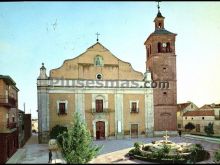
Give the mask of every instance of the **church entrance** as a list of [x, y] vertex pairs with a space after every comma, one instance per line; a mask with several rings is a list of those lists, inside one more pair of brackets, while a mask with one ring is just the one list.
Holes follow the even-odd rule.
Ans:
[[101, 121], [97, 121], [99, 122], [96, 122], [96, 138], [97, 140], [101, 140], [105, 139], [105, 122]]
[[138, 138], [138, 124], [131, 124], [131, 138]]

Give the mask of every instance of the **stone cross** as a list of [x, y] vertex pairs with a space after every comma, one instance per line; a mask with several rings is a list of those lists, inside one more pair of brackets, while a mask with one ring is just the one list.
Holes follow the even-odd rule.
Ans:
[[99, 39], [98, 38], [99, 34], [100, 35], [97, 31], [96, 36], [97, 34], [97, 43]]
[[167, 136], [167, 129], [166, 131], [166, 135], [162, 137], [166, 138], [165, 139], [165, 143], [169, 142], [168, 141], [169, 136]]

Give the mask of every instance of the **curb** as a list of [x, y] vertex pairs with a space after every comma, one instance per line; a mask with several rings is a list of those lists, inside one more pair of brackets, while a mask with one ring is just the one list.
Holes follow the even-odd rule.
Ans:
[[198, 140], [203, 140], [203, 141], [215, 143], [220, 144], [220, 139], [205, 137], [198, 136], [194, 135], [184, 135], [185, 138], [188, 138]]
[[26, 149], [18, 149], [16, 153], [5, 163], [8, 164], [15, 164], [20, 162], [18, 162], [25, 154]]

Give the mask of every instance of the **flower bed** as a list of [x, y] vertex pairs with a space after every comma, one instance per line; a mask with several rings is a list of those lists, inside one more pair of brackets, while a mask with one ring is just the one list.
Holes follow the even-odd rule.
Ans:
[[205, 160], [209, 158], [210, 154], [206, 151], [203, 148], [200, 144], [182, 143], [177, 144], [169, 141], [170, 142], [164, 143], [164, 141], [157, 141], [155, 142], [146, 144], [141, 146], [141, 144], [139, 143], [135, 143], [134, 145], [134, 149], [129, 150], [128, 156], [131, 158], [139, 159], [145, 161], [162, 163], [171, 164], [176, 163], [174, 164], [185, 163], [193, 163]]

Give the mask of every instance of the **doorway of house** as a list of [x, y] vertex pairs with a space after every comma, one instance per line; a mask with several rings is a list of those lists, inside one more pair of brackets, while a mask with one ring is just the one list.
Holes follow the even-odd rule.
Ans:
[[105, 139], [105, 122], [101, 121], [97, 121], [99, 122], [96, 122], [96, 138], [97, 140], [101, 140]]
[[138, 124], [131, 124], [131, 138], [138, 138]]

